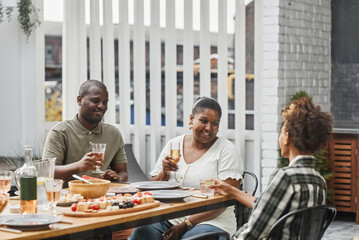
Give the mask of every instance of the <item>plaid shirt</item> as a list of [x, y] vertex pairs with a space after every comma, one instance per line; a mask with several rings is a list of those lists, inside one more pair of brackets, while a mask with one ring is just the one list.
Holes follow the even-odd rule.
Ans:
[[[287, 167], [277, 170], [272, 176], [269, 185], [263, 194], [255, 200], [253, 209], [250, 217], [248, 223], [241, 227], [234, 235], [236, 239], [254, 239], [252, 240], [265, 239], [270, 229], [279, 218], [285, 214], [291, 211], [308, 207], [325, 204], [326, 198], [326, 183], [322, 176], [314, 169], [315, 165], [314, 157], [310, 156], [297, 156]], [[286, 226], [283, 230], [277, 233], [276, 239], [295, 239], [297, 232], [296, 222], [291, 220], [285, 224]]]

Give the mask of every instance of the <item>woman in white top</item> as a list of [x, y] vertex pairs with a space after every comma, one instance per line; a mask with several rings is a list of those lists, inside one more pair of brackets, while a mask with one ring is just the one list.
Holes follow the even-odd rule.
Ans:
[[[243, 172], [243, 164], [239, 153], [233, 144], [228, 140], [222, 137], [217, 137], [218, 130], [221, 116], [221, 108], [217, 101], [212, 98], [202, 97], [197, 99], [193, 107], [189, 124], [192, 131], [192, 135], [183, 135], [175, 138], [169, 141], [162, 151], [156, 164], [155, 169], [151, 172], [153, 181], [181, 180], [183, 186], [199, 188], [199, 178], [209, 179], [218, 178], [237, 188]], [[140, 227], [135, 230], [129, 239], [179, 239], [189, 237], [200, 233], [212, 231], [225, 231], [232, 234], [236, 231], [236, 221], [234, 213], [234, 207], [227, 207], [229, 208], [215, 210], [184, 217]], [[170, 145], [179, 141], [182, 155], [178, 164], [171, 161], [170, 150]]]

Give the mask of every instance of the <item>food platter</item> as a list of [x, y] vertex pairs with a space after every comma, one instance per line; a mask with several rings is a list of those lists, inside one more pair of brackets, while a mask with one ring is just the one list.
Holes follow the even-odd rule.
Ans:
[[131, 187], [132, 186], [141, 190], [153, 190], [168, 189], [172, 189], [177, 188], [181, 186], [181, 184], [180, 182], [172, 181], [142, 181], [144, 182], [139, 182], [131, 183]]
[[137, 205], [132, 208], [120, 209], [116, 211], [112, 211], [100, 210], [97, 212], [82, 212], [76, 211], [74, 212], [70, 210], [63, 212], [63, 215], [66, 216], [83, 218], [84, 217], [91, 217], [106, 216], [122, 214], [133, 212], [141, 211], [144, 210], [160, 206], [160, 202], [159, 201], [155, 201], [152, 203], [148, 203]]
[[0, 224], [3, 225], [13, 228], [24, 230], [35, 230], [48, 229], [50, 224], [57, 223], [55, 222], [60, 222], [62, 218], [61, 216], [46, 215], [34, 214], [18, 214], [16, 215], [5, 215], [0, 217]]
[[183, 201], [184, 199], [184, 198], [192, 196], [194, 194], [190, 191], [176, 190], [158, 190], [154, 191], [149, 191], [153, 196], [155, 199], [163, 201]]

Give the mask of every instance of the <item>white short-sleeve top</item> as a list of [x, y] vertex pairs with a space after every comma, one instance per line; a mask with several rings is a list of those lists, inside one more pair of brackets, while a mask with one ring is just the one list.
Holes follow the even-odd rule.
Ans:
[[[170, 140], [163, 149], [159, 157], [154, 170], [150, 174], [154, 176], [158, 175], [162, 170], [162, 161], [166, 156], [170, 156], [170, 146], [172, 142], [180, 142], [181, 159], [178, 164], [179, 168], [177, 172], [171, 172], [170, 180], [176, 179], [182, 181], [182, 186], [193, 187], [199, 189], [199, 178], [210, 179], [217, 178], [225, 181], [228, 178], [232, 178], [238, 180], [242, 178], [243, 170], [243, 163], [240, 155], [234, 144], [224, 137], [219, 137], [216, 141], [207, 151], [203, 156], [194, 162], [189, 164], [186, 163], [183, 158], [183, 145], [184, 135], [182, 135]], [[228, 207], [224, 212], [215, 218], [201, 223], [199, 224], [209, 224], [222, 229], [233, 235], [236, 230], [236, 222], [234, 212], [234, 207]], [[177, 224], [185, 220], [185, 218], [170, 219], [171, 224]]]

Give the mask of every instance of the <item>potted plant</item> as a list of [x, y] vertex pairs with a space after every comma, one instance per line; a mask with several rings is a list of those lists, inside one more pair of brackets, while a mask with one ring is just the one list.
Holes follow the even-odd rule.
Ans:
[[4, 21], [4, 17], [6, 13], [7, 19], [9, 21], [11, 21], [14, 8], [17, 8], [19, 14], [17, 19], [18, 19], [20, 26], [26, 36], [27, 40], [30, 36], [33, 30], [41, 24], [40, 20], [39, 19], [39, 9], [38, 9], [33, 5], [32, 0], [21, 0], [17, 1], [16, 5], [9, 3], [3, 5], [3, 0], [0, 0], [0, 23]]

